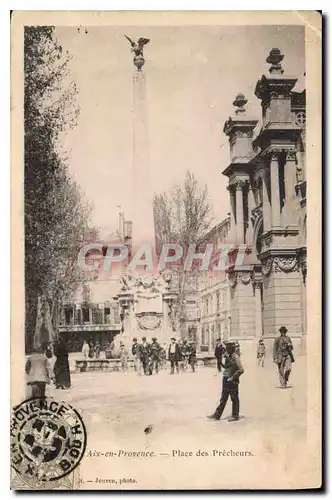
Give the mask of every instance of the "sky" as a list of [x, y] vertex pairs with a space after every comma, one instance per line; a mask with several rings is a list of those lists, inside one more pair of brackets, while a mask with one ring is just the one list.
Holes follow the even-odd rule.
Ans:
[[284, 55], [283, 66], [286, 74], [298, 77], [295, 89], [301, 91], [305, 86], [304, 28], [300, 26], [219, 26], [133, 27], [127, 26], [87, 27], [88, 33], [78, 33], [77, 27], [56, 27], [56, 36], [63, 47], [72, 57], [70, 64], [70, 77], [78, 87], [77, 102], [81, 110], [77, 126], [66, 134], [63, 147], [68, 151], [70, 172], [94, 207], [92, 216], [94, 224], [101, 228], [101, 235], [111, 233], [117, 226], [118, 211], [123, 211], [127, 220], [139, 217], [132, 202], [133, 176], [133, 78], [134, 68], [128, 42], [123, 35], [136, 39], [142, 36], [151, 40], [144, 50], [145, 64], [146, 92], [151, 174], [150, 194], [162, 192], [182, 181], [187, 170], [192, 171], [200, 182], [207, 184], [210, 202], [213, 208], [214, 222], [218, 223], [226, 217], [229, 209], [227, 178], [221, 174], [230, 161], [228, 139], [223, 132], [224, 123], [234, 112], [233, 101], [237, 93], [242, 92], [248, 98], [247, 114], [258, 120], [261, 116], [260, 102], [254, 95], [256, 83], [269, 69], [266, 58], [273, 47], [278, 47]]

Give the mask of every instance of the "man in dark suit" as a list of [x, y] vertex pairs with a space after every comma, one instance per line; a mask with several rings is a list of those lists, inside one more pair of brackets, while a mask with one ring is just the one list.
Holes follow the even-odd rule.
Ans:
[[155, 369], [155, 374], [158, 374], [159, 370], [160, 356], [160, 352], [161, 348], [158, 342], [156, 337], [152, 337], [152, 342], [150, 345], [150, 353], [151, 351], [150, 358], [150, 369], [151, 375]]
[[224, 369], [223, 378], [222, 394], [221, 395], [220, 403], [213, 414], [208, 417], [209, 419], [220, 420], [228, 400], [229, 396], [230, 396], [232, 403], [232, 416], [228, 421], [235, 421], [239, 420], [239, 405], [240, 407], [238, 388], [239, 390], [239, 378], [244, 372], [244, 370], [240, 358], [236, 352], [236, 342], [229, 341], [225, 342], [226, 352], [224, 363], [222, 365]]
[[292, 367], [292, 363], [294, 362], [293, 347], [291, 339], [287, 334], [287, 328], [283, 325], [279, 330], [280, 336], [275, 339], [273, 349], [273, 358], [278, 367], [279, 378], [281, 387], [286, 389]]
[[194, 343], [192, 341], [189, 345], [190, 349], [189, 359], [189, 363], [191, 367], [193, 373], [195, 372], [196, 356], [196, 347]]
[[140, 346], [136, 337], [133, 338], [132, 350], [132, 354], [134, 358], [134, 368], [136, 372], [140, 377], [141, 373], [141, 367], [140, 350]]
[[147, 342], [147, 341], [146, 336], [142, 337], [142, 342], [140, 345], [139, 350], [140, 360], [142, 364], [144, 373], [146, 375], [150, 375], [150, 355], [151, 353], [150, 346]]
[[171, 363], [171, 370], [170, 374], [174, 374], [174, 369], [176, 366], [176, 371], [178, 375], [179, 371], [179, 361], [181, 357], [179, 346], [174, 337], [172, 337], [171, 340], [168, 351], [168, 357]]

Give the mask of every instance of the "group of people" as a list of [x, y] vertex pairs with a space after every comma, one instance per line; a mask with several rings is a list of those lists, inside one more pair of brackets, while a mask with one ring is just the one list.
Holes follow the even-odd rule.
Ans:
[[[46, 384], [54, 383], [57, 389], [66, 389], [71, 387], [71, 381], [68, 354], [68, 350], [65, 339], [48, 345], [44, 349], [38, 347], [27, 359], [25, 368], [27, 376], [27, 384], [31, 390], [31, 397], [45, 397]], [[192, 372], [195, 372], [196, 357], [196, 344], [183, 340], [178, 342], [175, 337], [171, 338], [167, 353], [154, 336], [149, 343], [144, 335], [139, 343], [137, 337], [133, 338], [132, 351], [135, 371], [139, 375], [151, 375], [158, 372], [161, 367], [165, 366], [167, 355], [170, 362], [170, 375], [186, 370], [189, 365]], [[222, 373], [222, 391], [219, 404], [213, 414], [207, 417], [214, 420], [220, 420], [228, 400], [230, 396], [232, 403], [232, 415], [229, 421], [237, 421], [239, 417], [240, 404], [239, 397], [239, 382], [244, 370], [241, 360], [241, 351], [238, 341], [222, 341], [218, 339], [215, 350], [218, 371]], [[286, 327], [282, 326], [279, 330], [280, 336], [275, 339], [273, 347], [273, 359], [277, 366], [281, 388], [286, 388], [288, 383], [294, 359], [292, 342]], [[257, 348], [257, 362], [259, 366], [264, 367], [266, 352], [264, 341], [260, 339]], [[120, 344], [120, 358], [123, 371], [127, 371], [129, 354], [124, 344]], [[82, 351], [86, 357], [90, 357], [91, 347], [86, 341], [83, 345]], [[56, 359], [53, 365], [54, 355]]]
[[171, 374], [174, 374], [174, 368], [178, 374], [180, 370], [185, 372], [188, 366], [192, 367], [191, 368], [191, 372], [195, 372], [196, 358], [196, 347], [195, 343], [191, 342], [190, 343], [185, 339], [181, 341], [177, 342], [175, 338], [173, 337], [169, 346], [168, 351], [168, 358], [170, 362], [171, 366]]
[[98, 341], [95, 343], [91, 342], [93, 341], [88, 342], [84, 340], [82, 348], [82, 352], [85, 358], [88, 359], [88, 358], [93, 359], [99, 359], [101, 350], [101, 346]]
[[[31, 391], [31, 397], [38, 398], [45, 397], [46, 385], [54, 382], [56, 389], [67, 389], [71, 387], [71, 383], [70, 370], [68, 356], [68, 349], [65, 340], [61, 339], [60, 341], [48, 344], [44, 347], [36, 347], [31, 355], [27, 359], [25, 367], [27, 378], [27, 384]], [[54, 363], [53, 362], [54, 356], [56, 359]]]
[[140, 344], [137, 338], [133, 338], [132, 353], [134, 360], [134, 367], [138, 375], [142, 375], [142, 371], [146, 375], [151, 375], [159, 372], [159, 369], [164, 367], [166, 363], [167, 357], [170, 362], [170, 374], [179, 373], [180, 371], [186, 371], [188, 366], [190, 366], [192, 372], [195, 372], [196, 356], [196, 348], [194, 343], [190, 343], [186, 340], [184, 340], [177, 342], [175, 337], [172, 338], [168, 348], [167, 355], [165, 349], [159, 344], [156, 337], [151, 338], [151, 344], [147, 340], [144, 335]]
[[[239, 386], [240, 376], [245, 372], [240, 357], [241, 353], [238, 341], [228, 341], [222, 342], [218, 339], [215, 350], [215, 355], [217, 359], [217, 368], [220, 373], [223, 368], [222, 391], [220, 401], [213, 414], [208, 416], [209, 419], [216, 420], [220, 420], [228, 400], [230, 396], [232, 404], [232, 416], [227, 420], [234, 421], [239, 420], [239, 411], [240, 407], [239, 394]], [[295, 361], [293, 353], [293, 345], [291, 339], [287, 334], [288, 330], [285, 326], [279, 328], [280, 335], [274, 340], [273, 351], [273, 360], [278, 368], [279, 379], [281, 388], [286, 388], [288, 383], [292, 367], [292, 363]], [[257, 347], [257, 362], [258, 366], [264, 367], [264, 363], [266, 354], [266, 348], [263, 339], [260, 339]]]
[[158, 342], [156, 337], [152, 337], [151, 343], [148, 342], [146, 337], [144, 335], [140, 344], [135, 336], [133, 339], [132, 350], [132, 354], [134, 358], [134, 368], [138, 375], [144, 374], [145, 375], [151, 375], [154, 373], [159, 374], [159, 369], [163, 367], [165, 363], [165, 351], [161, 345]]

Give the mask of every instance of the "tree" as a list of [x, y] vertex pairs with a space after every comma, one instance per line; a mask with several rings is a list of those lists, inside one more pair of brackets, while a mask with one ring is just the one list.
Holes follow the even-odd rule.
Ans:
[[175, 281], [178, 295], [177, 301], [175, 305], [175, 319], [178, 324], [184, 318], [185, 310], [185, 298], [189, 288], [197, 286], [197, 268], [192, 271], [185, 271], [184, 264], [187, 251], [190, 244], [197, 244], [210, 228], [212, 220], [212, 208], [208, 200], [208, 196], [207, 185], [201, 186], [198, 182], [193, 173], [187, 170], [183, 184], [176, 184], [171, 191], [159, 194], [155, 194], [153, 201], [156, 241], [156, 248], [157, 254], [160, 254], [162, 244], [167, 243], [176, 243], [182, 246], [183, 250], [182, 258], [172, 267], [173, 275], [173, 281]]
[[76, 86], [69, 78], [69, 56], [56, 41], [53, 26], [25, 27], [24, 40], [24, 165], [25, 255], [25, 297], [26, 309], [25, 313], [26, 349], [29, 350], [55, 338], [57, 334], [59, 307], [66, 294], [71, 293], [83, 278], [76, 265], [76, 258], [89, 224], [90, 208], [82, 198], [78, 188], [68, 174], [67, 159], [61, 148], [61, 138], [76, 122], [79, 111], [75, 103]]

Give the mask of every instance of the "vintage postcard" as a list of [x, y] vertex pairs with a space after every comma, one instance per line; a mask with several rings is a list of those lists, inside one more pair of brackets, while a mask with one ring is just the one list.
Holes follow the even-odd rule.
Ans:
[[319, 283], [321, 268], [321, 77], [322, 18], [316, 11], [258, 12], [98, 12], [14, 12], [11, 19], [12, 229], [11, 434], [11, 488], [15, 490], [266, 490], [321, 488], [322, 481], [321, 404], [321, 294]]

